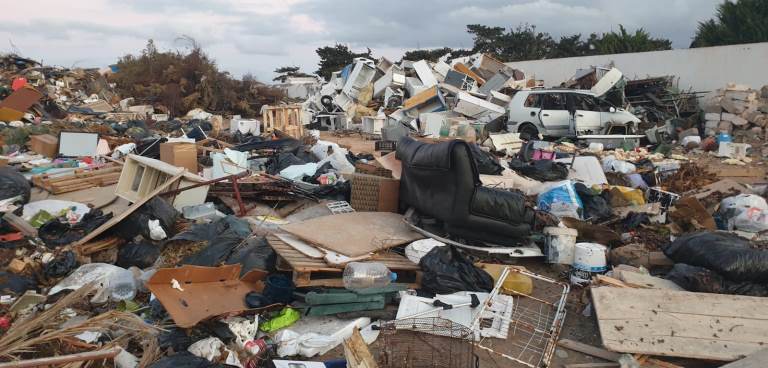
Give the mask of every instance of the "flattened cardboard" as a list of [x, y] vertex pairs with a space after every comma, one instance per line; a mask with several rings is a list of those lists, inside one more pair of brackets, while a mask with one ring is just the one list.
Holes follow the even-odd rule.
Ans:
[[[177, 268], [171, 268], [159, 269], [147, 283], [147, 287], [160, 302], [179, 327], [186, 328], [192, 327], [205, 319], [229, 313], [241, 312], [249, 309], [245, 302], [245, 295], [252, 291], [262, 291], [264, 287], [263, 281], [269, 273], [259, 270], [253, 270], [239, 278], [241, 268], [239, 264], [216, 267], [193, 266], [189, 265]], [[172, 282], [175, 278], [182, 290], [173, 288]]]
[[35, 135], [30, 137], [29, 144], [30, 149], [35, 152], [49, 158], [53, 158], [57, 156], [58, 152], [59, 141], [58, 138], [49, 134], [44, 134], [42, 135]]
[[10, 121], [22, 119], [24, 113], [33, 105], [39, 101], [42, 97], [42, 93], [31, 87], [25, 87], [15, 91], [6, 98], [0, 101], [0, 120], [5, 121]]
[[424, 237], [409, 228], [405, 223], [402, 215], [388, 212], [355, 212], [321, 217], [281, 226], [281, 229], [294, 235], [310, 243], [349, 257], [359, 257], [377, 251], [409, 243]]

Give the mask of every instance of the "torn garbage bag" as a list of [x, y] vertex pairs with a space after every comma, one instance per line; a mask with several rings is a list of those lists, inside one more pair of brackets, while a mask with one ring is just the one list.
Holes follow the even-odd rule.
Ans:
[[449, 294], [460, 291], [489, 291], [493, 289], [494, 285], [493, 278], [485, 271], [475, 266], [459, 251], [451, 247], [434, 247], [420, 260], [419, 264], [422, 269], [423, 274], [422, 283], [422, 288], [432, 293], [439, 294]]
[[186, 264], [204, 266], [216, 266], [221, 264], [233, 251], [235, 247], [244, 241], [244, 239], [250, 235], [249, 223], [234, 216], [228, 216], [212, 223], [202, 224], [195, 224], [187, 231], [177, 235], [170, 240], [207, 241], [208, 245], [200, 251], [183, 259], [181, 263]]
[[21, 203], [25, 203], [29, 202], [31, 188], [29, 183], [26, 178], [13, 168], [11, 167], [2, 167], [0, 170], [0, 200], [20, 196], [22, 197]]
[[92, 210], [84, 215], [78, 223], [74, 225], [60, 222], [58, 219], [52, 219], [41, 226], [38, 230], [38, 235], [45, 245], [51, 249], [69, 244], [80, 239], [112, 218], [112, 214], [104, 215], [101, 210]]
[[[174, 234], [175, 223], [180, 214], [173, 206], [166, 201], [158, 197], [154, 197], [115, 226], [111, 231], [122, 238], [128, 240], [135, 238], [137, 235], [141, 235], [146, 239], [163, 240], [154, 238], [152, 222], [158, 220], [160, 226], [165, 234]], [[157, 228], [154, 233], [157, 233]]]
[[118, 255], [116, 265], [125, 268], [133, 266], [143, 269], [152, 266], [160, 255], [161, 251], [161, 247], [145, 241], [138, 242], [133, 242], [123, 245], [118, 252]]
[[43, 266], [43, 272], [46, 277], [51, 278], [57, 278], [66, 276], [74, 269], [78, 266], [74, 252], [70, 251], [65, 251]]
[[688, 291], [709, 293], [754, 296], [764, 297], [768, 296], [768, 285], [746, 281], [740, 282], [727, 280], [717, 273], [702, 267], [698, 267], [680, 263], [674, 265], [670, 272], [666, 276], [666, 278]]
[[568, 168], [562, 163], [556, 162], [549, 160], [537, 160], [529, 163], [525, 163], [518, 159], [514, 159], [509, 162], [509, 168], [520, 174], [535, 180], [542, 181], [555, 181], [567, 179], [568, 174]]
[[768, 250], [752, 248], [750, 242], [734, 234], [718, 232], [699, 232], [681, 236], [671, 243], [663, 248], [664, 254], [675, 262], [706, 268], [715, 272], [730, 280], [737, 281], [749, 281], [761, 283], [768, 283]]
[[583, 204], [584, 212], [584, 217], [587, 219], [592, 218], [598, 221], [603, 221], [612, 217], [613, 213], [612, 208], [604, 198], [598, 193], [581, 183], [576, 183], [574, 186], [575, 190]]
[[558, 217], [570, 217], [580, 219], [580, 215], [583, 205], [581, 200], [577, 194], [573, 182], [569, 180], [565, 180], [556, 184], [547, 191], [538, 195], [538, 206], [540, 210], [549, 212]]

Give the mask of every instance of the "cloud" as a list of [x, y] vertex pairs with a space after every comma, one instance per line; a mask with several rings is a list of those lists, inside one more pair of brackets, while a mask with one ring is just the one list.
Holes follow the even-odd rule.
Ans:
[[[9, 40], [28, 56], [61, 65], [92, 63], [84, 66], [101, 66], [115, 62], [122, 54], [139, 52], [150, 37], [162, 48], [176, 49], [185, 47], [176, 40], [183, 35], [191, 36], [224, 68], [237, 75], [253, 72], [260, 80], [272, 80], [274, 68], [285, 65], [296, 65], [311, 73], [317, 66], [316, 48], [341, 42], [356, 50], [372, 49], [375, 54], [398, 60], [405, 50], [448, 46], [468, 48], [472, 46], [472, 38], [466, 31], [466, 25], [475, 23], [493, 26], [512, 27], [525, 23], [536, 25], [538, 30], [556, 36], [607, 32], [621, 24], [632, 30], [642, 27], [655, 36], [669, 38], [675, 47], [688, 47], [698, 22], [713, 17], [715, 6], [722, 0], [649, 0], [642, 2], [631, 0], [466, 0], [389, 0], [385, 2], [357, 0], [133, 0], [128, 2], [115, 0], [39, 0], [14, 3], [14, 12], [0, 13], [0, 40]], [[10, 51], [9, 47], [0, 47], [0, 51]]]

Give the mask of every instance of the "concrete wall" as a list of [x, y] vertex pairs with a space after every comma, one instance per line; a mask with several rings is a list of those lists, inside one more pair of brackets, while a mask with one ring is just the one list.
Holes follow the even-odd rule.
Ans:
[[671, 75], [679, 77], [679, 88], [684, 89], [691, 88], [695, 91], [708, 91], [723, 87], [730, 82], [747, 85], [757, 89], [768, 83], [768, 42], [748, 44], [649, 52], [578, 57], [505, 63], [512, 67], [523, 70], [527, 75], [543, 80], [546, 87], [556, 86], [570, 78], [577, 69], [605, 65], [612, 62], [630, 79]]

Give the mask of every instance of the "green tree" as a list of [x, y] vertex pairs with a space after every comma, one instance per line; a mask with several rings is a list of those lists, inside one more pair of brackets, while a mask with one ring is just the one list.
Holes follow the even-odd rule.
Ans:
[[542, 32], [537, 32], [535, 26], [527, 24], [521, 24], [515, 28], [511, 28], [507, 31], [504, 27], [490, 27], [477, 24], [467, 25], [467, 32], [473, 35], [474, 46], [472, 50], [476, 52], [489, 53], [504, 61], [515, 61], [541, 59], [546, 58], [557, 44], [548, 33]]
[[637, 29], [634, 33], [629, 33], [621, 23], [619, 26], [619, 32], [612, 31], [607, 33], [603, 33], [601, 37], [591, 37], [589, 41], [591, 47], [593, 47], [597, 54], [613, 54], [650, 51], [671, 50], [671, 40], [660, 38], [652, 38], [650, 34], [642, 28]]
[[319, 66], [316, 74], [327, 80], [330, 79], [332, 73], [339, 70], [352, 63], [354, 58], [361, 57], [372, 58], [372, 51], [368, 47], [366, 52], [360, 53], [354, 53], [345, 45], [341, 44], [337, 44], [334, 46], [327, 46], [316, 49], [316, 52], [320, 59]]
[[702, 47], [733, 44], [760, 42], [768, 41], [768, 1], [762, 0], [738, 0], [735, 2], [725, 1], [718, 6], [715, 18], [699, 23], [695, 36], [690, 47]]
[[560, 58], [591, 55], [595, 52], [590, 47], [589, 40], [585, 41], [581, 40], [581, 33], [569, 36], [562, 36], [558, 43], [557, 41], [547, 57], [548, 58]]
[[296, 66], [283, 66], [275, 69], [274, 73], [278, 74], [278, 76], [272, 80], [281, 82], [279, 83], [284, 83], [290, 77], [307, 77], [311, 75], [304, 73], [300, 71], [300, 67]]
[[465, 49], [453, 49], [449, 47], [441, 47], [443, 48], [429, 49], [422, 49], [406, 51], [401, 60], [412, 60], [410, 61], [427, 60], [433, 62], [437, 62], [441, 57], [449, 53], [451, 54], [449, 59], [471, 55], [474, 51]]

